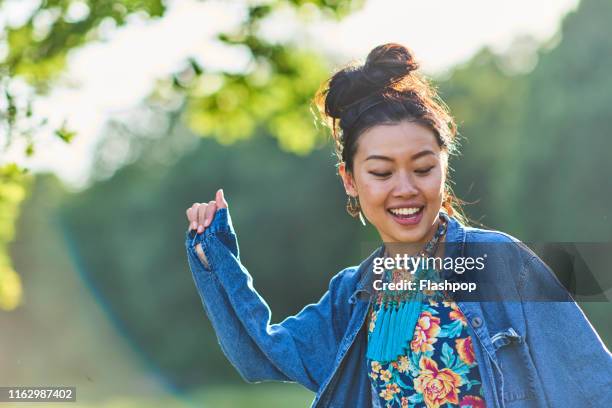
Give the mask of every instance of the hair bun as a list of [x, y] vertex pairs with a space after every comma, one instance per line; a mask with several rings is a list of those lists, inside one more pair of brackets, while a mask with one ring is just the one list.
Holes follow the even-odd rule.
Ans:
[[363, 70], [364, 75], [372, 82], [381, 87], [386, 86], [402, 78], [420, 67], [413, 56], [411, 51], [405, 46], [395, 43], [388, 43], [375, 47], [368, 55]]
[[409, 49], [399, 44], [389, 43], [375, 47], [369, 54], [364, 65], [360, 66], [349, 66], [339, 71], [330, 79], [325, 100], [325, 113], [333, 118], [340, 118], [346, 108], [373, 94], [382, 92], [384, 88], [397, 82], [405, 77], [412, 71], [418, 69], [418, 65], [414, 59]]

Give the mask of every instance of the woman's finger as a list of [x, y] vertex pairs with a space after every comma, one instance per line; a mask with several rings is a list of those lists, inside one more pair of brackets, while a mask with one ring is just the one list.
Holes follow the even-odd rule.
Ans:
[[225, 199], [223, 189], [219, 189], [216, 194], [216, 200], [217, 208], [228, 208], [228, 205], [226, 200]]
[[199, 204], [200, 203], [194, 203], [191, 207], [187, 209], [187, 217], [190, 225], [189, 226], [190, 230], [196, 230], [197, 228], [197, 211]]
[[208, 227], [211, 223], [214, 216], [217, 208], [216, 203], [215, 201], [210, 201], [208, 204], [206, 211], [205, 221], [204, 226], [205, 228]]
[[202, 233], [204, 230], [204, 228], [206, 212], [208, 205], [207, 203], [200, 203], [197, 210], [197, 233]]
[[187, 216], [189, 226], [188, 227], [188, 228], [190, 232], [193, 228], [193, 223], [191, 220], [191, 215], [192, 211], [191, 207], [186, 210], [186, 218]]

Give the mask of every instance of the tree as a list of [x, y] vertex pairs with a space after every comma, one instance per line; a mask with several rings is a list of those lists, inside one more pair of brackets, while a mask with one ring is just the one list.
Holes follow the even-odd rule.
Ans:
[[[247, 18], [230, 32], [219, 34], [219, 40], [229, 47], [244, 47], [251, 55], [251, 64], [246, 73], [208, 72], [193, 58], [186, 62], [186, 68], [166, 81], [161, 81], [150, 99], [157, 104], [168, 106], [168, 98], [180, 98], [185, 109], [185, 119], [191, 128], [204, 135], [212, 135], [225, 144], [248, 137], [263, 123], [284, 148], [297, 153], [306, 153], [314, 147], [318, 136], [312, 121], [308, 120], [308, 101], [327, 72], [320, 57], [291, 43], [271, 44], [261, 37], [260, 23], [282, 7], [290, 7], [303, 22], [316, 17], [340, 19], [362, 5], [362, 1], [338, 0], [271, 0], [254, 4], [246, 1]], [[166, 9], [163, 0], [47, 0], [34, 7], [26, 21], [2, 27], [0, 42], [9, 50], [0, 61], [0, 117], [3, 129], [3, 152], [19, 141], [25, 141], [27, 155], [34, 155], [36, 137], [46, 125], [46, 118], [40, 118], [32, 109], [32, 100], [48, 93], [55, 85], [65, 66], [68, 53], [89, 42], [99, 40], [102, 24], [120, 26], [127, 24], [131, 15], [138, 14], [148, 18], [162, 18]], [[0, 170], [0, 211], [0, 230], [7, 232], [0, 237], [0, 308], [13, 309], [18, 305], [20, 290], [19, 278], [11, 266], [7, 245], [12, 240], [19, 206], [26, 194], [27, 183], [23, 166], [18, 163], [3, 163]], [[58, 137], [68, 143], [75, 135], [67, 122], [53, 132]], [[219, 85], [212, 93], [202, 94], [200, 84], [213, 80]], [[11, 3], [0, 0], [0, 11]]]

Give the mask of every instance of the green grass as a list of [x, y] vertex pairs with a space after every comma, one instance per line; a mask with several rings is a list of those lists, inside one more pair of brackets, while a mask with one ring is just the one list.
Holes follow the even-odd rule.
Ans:
[[249, 384], [242, 386], [237, 386], [217, 387], [205, 390], [198, 394], [194, 400], [201, 401], [203, 407], [228, 408], [240, 407], [259, 408], [264, 408], [309, 407], [314, 397], [314, 393], [301, 386], [296, 384], [280, 383], [264, 383], [260, 384]]

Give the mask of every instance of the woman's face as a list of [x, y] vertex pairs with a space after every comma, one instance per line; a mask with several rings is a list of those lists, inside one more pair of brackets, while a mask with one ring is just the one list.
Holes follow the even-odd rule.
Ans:
[[363, 214], [377, 229], [383, 242], [424, 243], [433, 237], [438, 224], [438, 215], [443, 199], [448, 157], [446, 152], [439, 148], [434, 132], [426, 127], [417, 123], [406, 121], [391, 125], [379, 125], [371, 128], [360, 135], [358, 141], [353, 163], [353, 174], [347, 173], [343, 162], [338, 168], [346, 190], [352, 196], [358, 195]]

